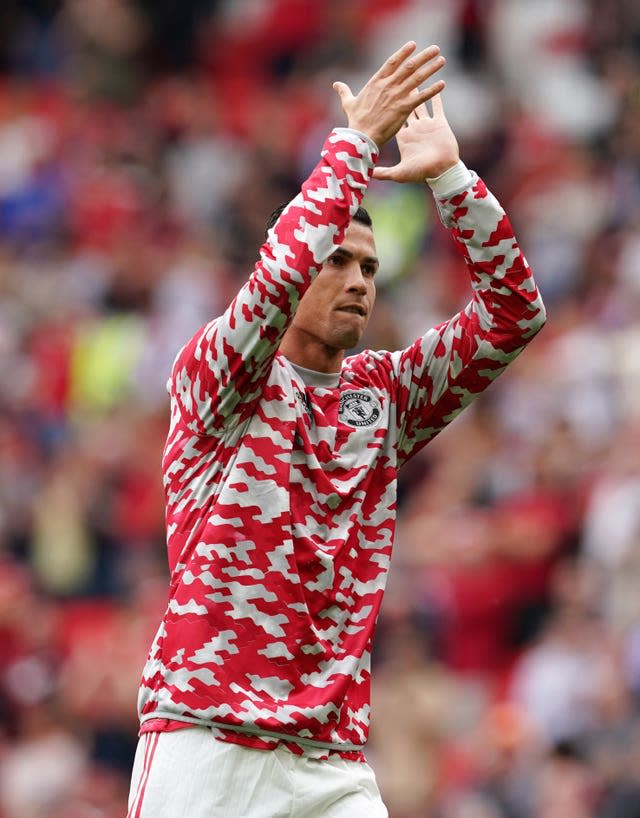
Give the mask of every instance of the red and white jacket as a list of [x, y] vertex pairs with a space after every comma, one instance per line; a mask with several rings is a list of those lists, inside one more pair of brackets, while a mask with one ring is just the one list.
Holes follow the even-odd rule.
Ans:
[[142, 730], [170, 729], [178, 724], [208, 724], [220, 738], [266, 748], [280, 741], [312, 753], [359, 753], [367, 739], [370, 703], [370, 650], [391, 559], [396, 512], [397, 469], [430, 440], [498, 376], [542, 326], [545, 311], [528, 266], [501, 207], [474, 173], [467, 189], [437, 201], [442, 220], [451, 230], [469, 271], [473, 295], [466, 309], [400, 351], [366, 351], [345, 359], [340, 374], [311, 384], [277, 350], [303, 293], [343, 235], [367, 188], [377, 154], [374, 143], [355, 131], [339, 127], [329, 135], [316, 168], [270, 232], [253, 273], [224, 314], [200, 330], [179, 353], [170, 376], [171, 424], [163, 460], [171, 580], [168, 606], [145, 667], [138, 701]]

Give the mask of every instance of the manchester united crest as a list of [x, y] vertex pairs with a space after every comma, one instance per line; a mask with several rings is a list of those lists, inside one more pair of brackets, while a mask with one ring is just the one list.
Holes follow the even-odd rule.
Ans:
[[339, 411], [339, 421], [355, 427], [365, 427], [373, 425], [379, 419], [381, 412], [380, 404], [372, 394], [364, 391], [349, 391], [342, 394], [340, 398]]

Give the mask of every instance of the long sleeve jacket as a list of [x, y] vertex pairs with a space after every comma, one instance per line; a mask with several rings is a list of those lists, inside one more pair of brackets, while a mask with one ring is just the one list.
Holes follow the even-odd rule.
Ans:
[[326, 140], [320, 161], [268, 235], [253, 273], [224, 314], [200, 330], [180, 351], [170, 376], [171, 423], [163, 460], [170, 576], [169, 604], [151, 649], [140, 688], [139, 711], [143, 726], [159, 719], [216, 726], [240, 742], [284, 740], [319, 750], [359, 751], [366, 741], [369, 721], [370, 649], [391, 559], [396, 511], [397, 469], [439, 432], [504, 370], [543, 325], [544, 307], [505, 213], [475, 173], [468, 188], [436, 204], [462, 255], [471, 280], [471, 300], [461, 312], [399, 351], [365, 351], [345, 359], [336, 384], [308, 386], [278, 348], [303, 293], [343, 235], [365, 192], [377, 156], [374, 144], [350, 129], [335, 129]]

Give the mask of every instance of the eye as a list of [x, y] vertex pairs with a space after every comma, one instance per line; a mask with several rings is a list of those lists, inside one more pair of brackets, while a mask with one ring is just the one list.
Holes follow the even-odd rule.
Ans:
[[343, 256], [339, 254], [335, 254], [330, 256], [328, 260], [331, 265], [335, 266], [342, 266], [345, 260]]
[[364, 264], [361, 268], [363, 275], [367, 277], [373, 278], [378, 270], [377, 266], [373, 264]]

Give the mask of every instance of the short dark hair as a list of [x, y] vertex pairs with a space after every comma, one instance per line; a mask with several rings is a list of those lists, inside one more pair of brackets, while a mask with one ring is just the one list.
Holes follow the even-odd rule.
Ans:
[[[363, 224], [372, 229], [372, 220], [367, 210], [363, 207], [359, 206], [352, 218], [352, 221], [356, 221]], [[277, 207], [270, 215], [267, 220], [265, 227], [265, 237], [270, 229], [271, 229], [289, 203], [285, 203]]]

